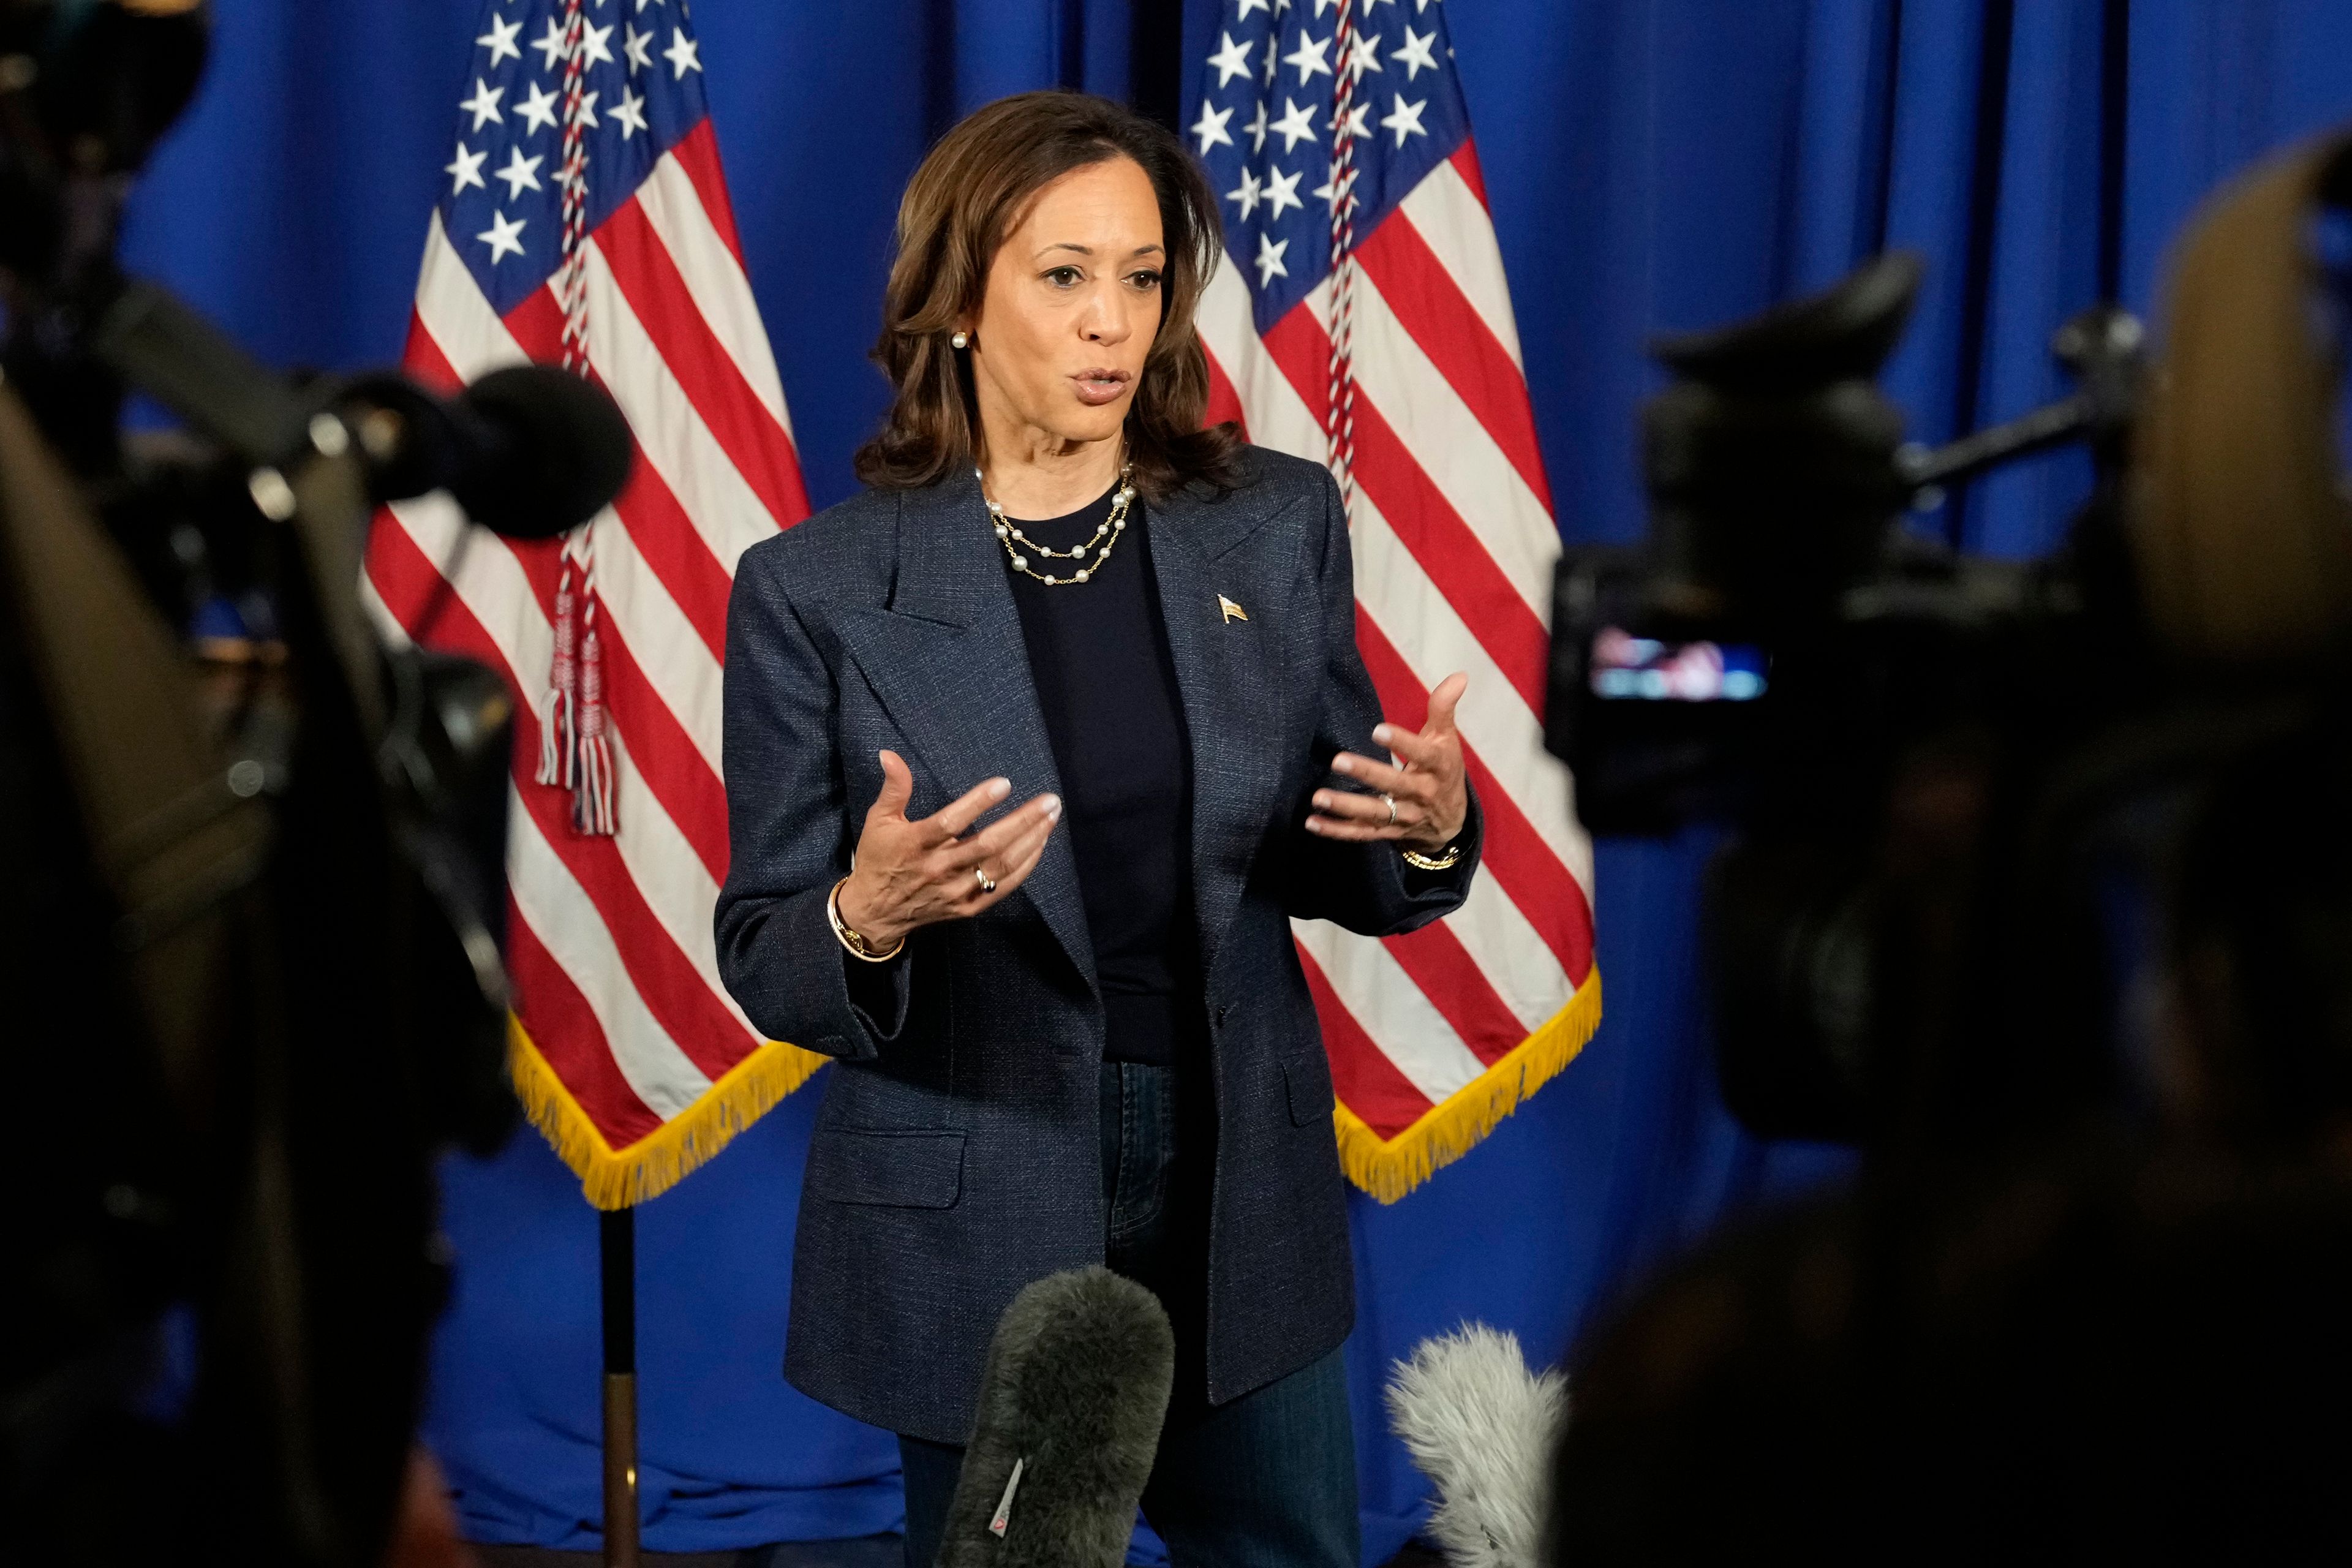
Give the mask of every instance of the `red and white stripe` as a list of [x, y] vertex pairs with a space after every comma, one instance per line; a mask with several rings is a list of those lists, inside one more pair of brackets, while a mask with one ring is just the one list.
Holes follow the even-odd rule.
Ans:
[[[741, 551], [808, 512], [780, 381], [747, 278], [708, 121], [667, 153], [633, 196], [585, 239], [586, 368], [619, 402], [635, 437], [637, 463], [628, 489], [595, 522], [607, 705], [617, 779], [618, 832], [609, 838], [574, 833], [565, 791], [532, 783], [528, 762], [539, 754], [535, 697], [548, 686], [559, 546], [473, 531], [444, 496], [394, 504], [379, 518], [367, 559], [368, 594], [387, 633], [473, 655], [501, 673], [520, 696], [509, 848], [509, 959], [523, 1026], [611, 1150], [624, 1150], [688, 1108], [763, 1042], [719, 981], [711, 915], [728, 857], [721, 760], [721, 665], [728, 591]], [[565, 312], [551, 280], [501, 319], [478, 287], [436, 216], [430, 226], [404, 363], [413, 374], [446, 387], [524, 359], [561, 362]]]
[[[1350, 514], [1360, 648], [1391, 721], [1420, 725], [1429, 689], [1455, 668], [1470, 675], [1457, 720], [1486, 823], [1483, 868], [1460, 911], [1410, 936], [1377, 941], [1303, 921], [1295, 931], [1319, 1008], [1340, 1103], [1383, 1141], [1392, 1141], [1475, 1081], [1567, 1005], [1592, 972], [1592, 851], [1574, 816], [1570, 776], [1541, 743], [1551, 573], [1560, 548], [1535, 434], [1509, 296], [1472, 142], [1465, 142], [1374, 230], [1356, 237], [1347, 310], [1354, 394]], [[1198, 325], [1212, 363], [1212, 418], [1240, 418], [1254, 442], [1319, 461], [1329, 460], [1330, 284], [1328, 280], [1263, 335], [1255, 330], [1249, 289], [1228, 257], [1206, 289]]]

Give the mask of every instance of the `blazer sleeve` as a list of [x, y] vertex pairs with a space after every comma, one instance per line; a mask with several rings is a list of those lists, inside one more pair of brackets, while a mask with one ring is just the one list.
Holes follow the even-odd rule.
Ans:
[[1318, 534], [1307, 545], [1318, 573], [1322, 640], [1321, 718], [1313, 743], [1314, 768], [1307, 792], [1293, 804], [1289, 830], [1295, 842], [1287, 912], [1297, 918], [1328, 920], [1361, 935], [1384, 936], [1415, 930], [1459, 908], [1479, 862], [1484, 821], [1475, 790], [1470, 790], [1458, 863], [1442, 873], [1411, 868], [1390, 841], [1349, 842], [1323, 838], [1304, 827], [1315, 788], [1330, 787], [1365, 792], [1362, 786], [1328, 772], [1332, 756], [1342, 750], [1376, 757], [1386, 755], [1370, 735], [1382, 718], [1376, 691], [1358, 649], [1349, 535], [1340, 493], [1328, 471], [1318, 470], [1323, 503]]
[[906, 1020], [911, 954], [878, 965], [849, 955], [833, 933], [826, 908], [833, 885], [846, 873], [855, 842], [837, 742], [837, 692], [833, 673], [780, 576], [778, 551], [756, 548], [742, 556], [730, 600], [725, 669], [722, 754], [729, 813], [730, 869], [715, 907], [717, 957], [721, 980], [753, 1025], [769, 1037], [831, 1056], [867, 1059], [894, 1039]]

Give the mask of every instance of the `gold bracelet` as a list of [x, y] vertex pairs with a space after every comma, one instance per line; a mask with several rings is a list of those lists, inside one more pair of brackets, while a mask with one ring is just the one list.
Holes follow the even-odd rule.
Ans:
[[1425, 871], [1442, 871], [1451, 868], [1459, 863], [1462, 852], [1458, 843], [1449, 844], [1437, 857], [1426, 856], [1411, 849], [1401, 850], [1402, 857], [1409, 865]]
[[835, 884], [828, 896], [827, 913], [832, 929], [845, 949], [854, 956], [868, 963], [882, 963], [896, 957], [904, 949], [906, 939], [904, 935], [887, 951], [877, 950], [864, 936], [846, 925], [838, 910], [838, 896], [849, 878], [845, 877]]

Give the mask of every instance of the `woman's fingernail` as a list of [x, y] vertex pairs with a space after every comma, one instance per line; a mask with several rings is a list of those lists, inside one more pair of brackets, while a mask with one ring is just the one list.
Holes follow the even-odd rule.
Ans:
[[992, 801], [1003, 799], [1010, 792], [1011, 786], [1009, 779], [1001, 777], [990, 780], [987, 789], [987, 798]]
[[1391, 733], [1391, 727], [1384, 723], [1376, 726], [1372, 732], [1372, 739], [1384, 745], [1390, 741]]
[[1330, 765], [1332, 771], [1339, 773], [1345, 773], [1350, 771], [1352, 764], [1348, 757], [1344, 755], [1335, 756]]
[[1313, 799], [1313, 805], [1318, 809], [1328, 809], [1331, 805], [1331, 797], [1327, 794], [1318, 794]]
[[1043, 805], [1044, 813], [1049, 822], [1058, 820], [1062, 811], [1062, 802], [1059, 796], [1049, 794], [1043, 798]]

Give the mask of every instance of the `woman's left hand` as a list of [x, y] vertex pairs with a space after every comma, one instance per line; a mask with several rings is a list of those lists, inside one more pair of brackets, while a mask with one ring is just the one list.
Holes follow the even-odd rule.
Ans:
[[1426, 722], [1417, 734], [1385, 722], [1373, 730], [1373, 739], [1401, 759], [1401, 766], [1345, 752], [1334, 756], [1331, 771], [1376, 792], [1370, 795], [1328, 789], [1316, 792], [1306, 827], [1321, 837], [1349, 841], [1392, 840], [1403, 847], [1428, 853], [1440, 852], [1460, 836], [1467, 817], [1467, 794], [1461, 742], [1454, 725], [1454, 710], [1467, 684], [1466, 674], [1458, 672], [1444, 679], [1430, 694]]

